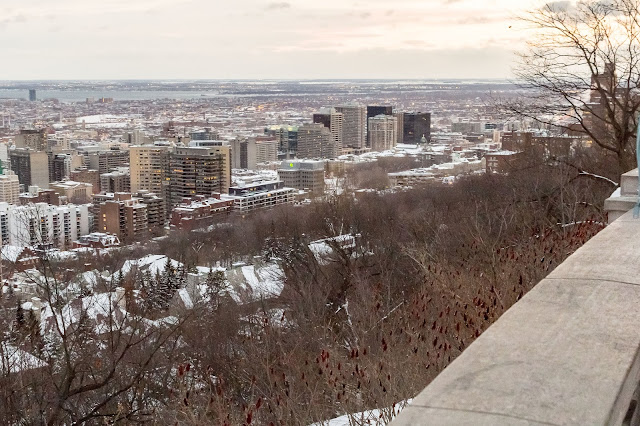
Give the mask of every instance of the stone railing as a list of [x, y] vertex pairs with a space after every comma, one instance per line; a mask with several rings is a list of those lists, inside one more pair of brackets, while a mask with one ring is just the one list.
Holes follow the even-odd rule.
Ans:
[[637, 189], [637, 169], [635, 179], [623, 177], [620, 197], [627, 196], [626, 212], [616, 219], [617, 212], [610, 216], [610, 225], [579, 249], [505, 313], [454, 361], [399, 414], [393, 425], [639, 425], [640, 363], [640, 219], [635, 219], [629, 210], [635, 204], [637, 195], [628, 193]]

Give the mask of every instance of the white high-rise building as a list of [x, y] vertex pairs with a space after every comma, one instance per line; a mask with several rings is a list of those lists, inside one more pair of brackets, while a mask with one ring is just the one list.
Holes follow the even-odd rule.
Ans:
[[18, 177], [13, 171], [9, 170], [4, 170], [2, 175], [0, 175], [0, 202], [3, 202], [11, 204], [18, 204], [19, 198], [20, 186]]
[[18, 206], [2, 202], [0, 206], [0, 231], [3, 244], [21, 247], [29, 246], [50, 245], [60, 248], [67, 248], [71, 246], [72, 242], [81, 236], [89, 234], [89, 204], [76, 205], [72, 204], [61, 206], [50, 205], [45, 203], [40, 203]]
[[396, 145], [397, 141], [398, 123], [396, 116], [382, 114], [368, 119], [368, 127], [370, 146], [373, 151], [383, 151], [391, 149]]

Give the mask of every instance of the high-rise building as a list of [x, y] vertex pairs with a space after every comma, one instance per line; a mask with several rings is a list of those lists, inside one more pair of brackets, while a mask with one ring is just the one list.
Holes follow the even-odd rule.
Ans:
[[74, 240], [81, 236], [89, 233], [89, 216], [87, 204], [79, 205], [68, 204], [63, 206], [56, 206], [43, 203], [31, 204], [23, 206], [17, 206], [6, 203], [0, 203], [0, 226], [2, 241], [5, 245], [11, 245], [20, 247], [31, 246], [55, 246], [61, 248], [69, 248]]
[[385, 106], [368, 106], [366, 107], [367, 113], [367, 120], [370, 118], [383, 114], [384, 115], [393, 115], [393, 107], [388, 105], [383, 105]]
[[258, 164], [275, 161], [277, 160], [278, 150], [278, 139], [268, 140], [256, 140], [256, 138], [249, 138], [247, 139], [237, 139], [231, 142], [232, 168], [241, 169], [246, 169], [255, 170]]
[[375, 117], [379, 115], [389, 115], [389, 116], [393, 115], [393, 107], [387, 105], [383, 106], [375, 105], [373, 106], [367, 106], [366, 108], [367, 112], [366, 117], [367, 122], [366, 141], [367, 146], [371, 148], [371, 143], [369, 135], [368, 122], [369, 118]]
[[70, 175], [70, 179], [77, 182], [83, 182], [92, 184], [93, 193], [99, 193], [101, 189], [101, 185], [100, 176], [97, 170], [89, 169], [85, 167], [82, 167], [75, 170], [71, 171]]
[[318, 113], [313, 114], [313, 122], [322, 124], [330, 130], [332, 139], [336, 147], [338, 156], [341, 153], [343, 145], [343, 134], [344, 114], [337, 112], [335, 108], [330, 108]]
[[169, 179], [170, 205], [175, 205], [188, 198], [198, 195], [210, 196], [215, 193], [227, 193], [231, 179], [231, 162], [229, 145], [220, 143], [219, 145], [196, 143], [191, 142], [196, 146], [182, 147], [177, 147], [175, 151], [170, 154], [169, 165]]
[[257, 164], [256, 153], [256, 143], [255, 139], [236, 139], [231, 142], [232, 168], [237, 169], [255, 169]]
[[306, 160], [290, 160], [288, 161], [283, 161], [278, 171], [278, 175], [285, 187], [289, 187], [309, 191], [316, 195], [321, 195], [324, 191], [325, 166], [324, 161]]
[[161, 234], [163, 231], [168, 214], [166, 207], [165, 199], [156, 194], [143, 191], [133, 195], [140, 199], [142, 203], [147, 206], [147, 223], [149, 231], [152, 235]]
[[0, 202], [3, 202], [11, 204], [18, 204], [19, 200], [20, 186], [18, 177], [13, 171], [9, 170], [4, 170], [2, 175], [0, 175]]
[[131, 183], [130, 176], [128, 168], [121, 168], [112, 172], [100, 175], [100, 180], [99, 182], [101, 191], [110, 193], [121, 192], [131, 192]]
[[24, 148], [19, 148], [11, 151], [10, 156], [11, 170], [13, 170], [18, 177], [21, 184], [26, 188], [30, 186], [35, 185], [41, 188], [48, 188], [49, 182], [49, 159], [47, 153], [43, 151], [36, 151]]
[[69, 178], [71, 174], [71, 171], [83, 166], [83, 156], [73, 153], [61, 153], [55, 154], [51, 152], [48, 152], [49, 160], [49, 181], [60, 181]]
[[401, 112], [397, 112], [393, 114], [395, 118], [396, 116], [398, 129], [397, 135], [397, 139], [396, 144], [400, 144], [404, 143], [404, 130], [403, 132], [404, 126], [404, 114], [406, 113]]
[[371, 150], [376, 151], [384, 151], [393, 148], [397, 141], [397, 134], [398, 130], [397, 123], [397, 118], [391, 115], [380, 114], [379, 115], [368, 119], [368, 126]]
[[261, 164], [271, 162], [277, 161], [277, 154], [278, 140], [257, 140], [256, 143], [256, 163]]
[[129, 150], [112, 149], [107, 151], [102, 151], [88, 154], [88, 164], [90, 169], [98, 170], [99, 174], [108, 173], [119, 167], [125, 167], [129, 165], [130, 157]]
[[169, 146], [163, 145], [143, 145], [141, 146], [131, 146], [129, 151], [130, 159], [130, 184], [132, 192], [138, 192], [142, 190], [152, 192], [164, 197], [169, 183], [168, 179], [169, 157]]
[[148, 231], [147, 206], [137, 198], [132, 198], [131, 193], [115, 193], [111, 200], [102, 202], [99, 206], [99, 214], [96, 223], [98, 232], [104, 232], [113, 234], [123, 241], [130, 241], [142, 239], [148, 235]]
[[338, 156], [338, 150], [330, 130], [322, 124], [316, 123], [312, 124], [306, 124], [298, 128], [297, 155], [300, 158], [334, 158]]
[[37, 97], [36, 96], [36, 90], [34, 89], [29, 89], [29, 101], [34, 102], [32, 101], [36, 101]]
[[272, 126], [272, 127], [265, 129], [265, 134], [275, 136], [278, 142], [278, 158], [285, 159], [293, 158], [296, 156], [297, 146], [298, 126]]
[[15, 136], [14, 141], [16, 148], [29, 148], [36, 151], [44, 151], [48, 149], [48, 145], [47, 132], [45, 128], [41, 129], [26, 129], [20, 130], [19, 134]]
[[344, 105], [335, 107], [335, 110], [339, 113], [343, 114], [343, 122], [342, 143], [343, 147], [348, 147], [360, 149], [366, 147], [366, 135], [365, 131], [366, 127], [366, 107], [359, 105]]
[[403, 143], [414, 144], [418, 144], [422, 142], [423, 138], [428, 142], [431, 137], [430, 131], [431, 117], [431, 113], [415, 112], [403, 114], [403, 124], [402, 128], [403, 138]]

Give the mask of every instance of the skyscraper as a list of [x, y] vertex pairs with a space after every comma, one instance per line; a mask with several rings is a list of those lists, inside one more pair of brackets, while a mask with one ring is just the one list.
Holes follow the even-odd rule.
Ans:
[[36, 90], [34, 89], [29, 89], [29, 101], [36, 101]]
[[431, 113], [415, 112], [403, 114], [403, 126], [402, 130], [403, 134], [403, 142], [410, 144], [420, 144], [423, 137], [428, 141], [430, 140], [430, 131]]
[[343, 130], [344, 118], [343, 114], [338, 112], [335, 108], [329, 108], [313, 114], [313, 122], [322, 124], [330, 130], [332, 140], [336, 147], [337, 155], [341, 153], [343, 145]]
[[178, 204], [186, 198], [191, 198], [197, 195], [210, 196], [215, 193], [228, 193], [230, 182], [231, 161], [230, 156], [230, 147], [226, 145], [200, 146], [178, 147], [169, 157], [169, 180], [170, 202], [172, 206]]
[[47, 132], [45, 128], [41, 129], [22, 129], [19, 134], [15, 136], [15, 144], [16, 148], [29, 148], [38, 151], [45, 151], [48, 147], [48, 143]]
[[342, 146], [360, 149], [365, 147], [366, 143], [365, 131], [366, 125], [366, 107], [359, 105], [345, 105], [335, 107], [336, 112], [343, 114], [343, 121]]
[[376, 151], [384, 151], [390, 149], [396, 145], [398, 128], [397, 123], [397, 118], [391, 115], [380, 114], [379, 116], [368, 118], [368, 126], [371, 150]]
[[[393, 115], [393, 107], [388, 105], [384, 106], [377, 106], [366, 106], [367, 115], [366, 113], [367, 126], [368, 126], [368, 120], [373, 117], [380, 115], [389, 115], [389, 116]], [[371, 144], [368, 127], [367, 127], [366, 136], [366, 143], [369, 148]]]
[[318, 123], [306, 124], [298, 128], [298, 143], [297, 156], [300, 158], [335, 158], [338, 154], [337, 148], [330, 130], [322, 124]]
[[49, 182], [49, 161], [47, 153], [43, 151], [35, 151], [23, 148], [16, 148], [10, 152], [10, 158], [11, 168], [18, 177], [21, 184], [22, 184], [26, 190], [29, 186], [36, 185], [44, 189], [48, 188]]
[[153, 145], [144, 145], [140, 146], [131, 146], [129, 151], [130, 173], [131, 181], [130, 183], [132, 192], [138, 192], [143, 190], [159, 194], [163, 196], [165, 195], [168, 183], [168, 178], [167, 173], [169, 161], [169, 146], [163, 145], [159, 146]]

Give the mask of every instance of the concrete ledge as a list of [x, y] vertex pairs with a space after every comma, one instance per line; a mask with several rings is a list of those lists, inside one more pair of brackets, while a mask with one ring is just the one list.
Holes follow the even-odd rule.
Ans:
[[622, 175], [620, 183], [621, 193], [622, 196], [638, 196], [638, 170], [637, 168]]
[[471, 345], [424, 390], [412, 402], [392, 424], [396, 425], [450, 425], [519, 424], [588, 425], [622, 424], [640, 381], [640, 220], [634, 219], [629, 211], [582, 247], [510, 309]]

